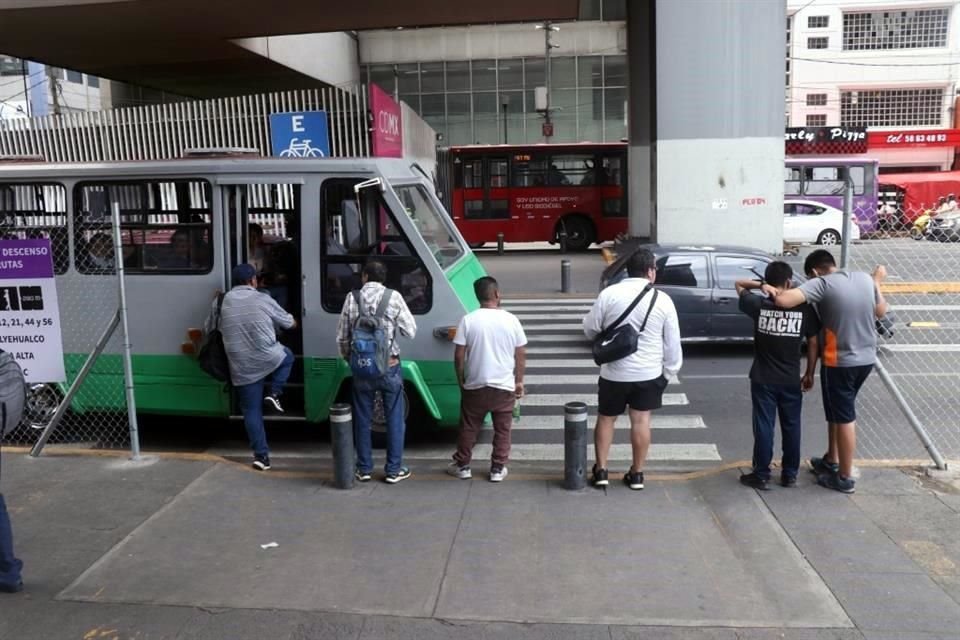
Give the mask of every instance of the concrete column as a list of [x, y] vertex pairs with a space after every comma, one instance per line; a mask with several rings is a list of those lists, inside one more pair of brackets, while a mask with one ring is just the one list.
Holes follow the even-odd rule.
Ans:
[[661, 243], [745, 244], [775, 252], [782, 249], [784, 91], [785, 3], [763, 0], [652, 0], [629, 3], [628, 42], [630, 85], [630, 233], [635, 236], [650, 237]]
[[628, 97], [628, 124], [629, 146], [628, 170], [629, 234], [633, 237], [656, 238], [655, 195], [655, 125], [656, 121], [655, 62], [656, 47], [653, 0], [635, 1], [627, 3]]

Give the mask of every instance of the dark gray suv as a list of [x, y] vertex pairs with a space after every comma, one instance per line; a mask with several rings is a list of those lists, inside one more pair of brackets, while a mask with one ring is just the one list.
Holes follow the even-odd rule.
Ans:
[[[633, 244], [618, 249], [618, 259], [605, 269], [601, 278], [601, 289], [626, 277], [626, 262], [633, 253], [642, 248], [650, 249], [656, 257], [657, 271], [656, 287], [669, 295], [674, 302], [678, 313], [681, 335], [683, 342], [726, 342], [749, 341], [753, 339], [752, 320], [738, 310], [738, 299], [734, 285], [736, 280], [747, 278], [760, 279], [769, 263], [777, 258], [763, 251], [746, 247], [726, 246]], [[795, 272], [794, 283], [806, 280]]]

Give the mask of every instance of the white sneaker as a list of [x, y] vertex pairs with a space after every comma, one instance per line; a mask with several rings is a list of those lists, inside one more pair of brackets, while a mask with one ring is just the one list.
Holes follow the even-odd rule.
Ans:
[[469, 466], [461, 466], [455, 462], [451, 462], [446, 469], [447, 474], [460, 479], [472, 479], [472, 472]]
[[490, 478], [489, 478], [491, 482], [502, 482], [508, 475], [508, 470], [506, 466], [495, 465], [491, 467]]

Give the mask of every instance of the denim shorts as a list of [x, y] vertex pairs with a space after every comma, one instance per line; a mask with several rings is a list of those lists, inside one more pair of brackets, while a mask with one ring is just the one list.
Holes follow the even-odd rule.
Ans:
[[824, 410], [827, 422], [840, 424], [854, 422], [856, 418], [856, 399], [859, 391], [873, 369], [873, 365], [846, 367], [832, 367], [822, 366], [820, 376]]

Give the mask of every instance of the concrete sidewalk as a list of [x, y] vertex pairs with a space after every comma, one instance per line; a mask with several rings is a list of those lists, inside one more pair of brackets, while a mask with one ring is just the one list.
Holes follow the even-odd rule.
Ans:
[[826, 492], [806, 477], [798, 489], [760, 493], [739, 486], [736, 469], [688, 479], [663, 479], [638, 494], [614, 482], [608, 491], [565, 492], [556, 478], [517, 471], [503, 484], [445, 478], [440, 466], [414, 469], [414, 479], [393, 487], [376, 481], [347, 492], [333, 489], [315, 473], [254, 473], [239, 465], [208, 460], [165, 459], [135, 468], [121, 458], [52, 456], [35, 459], [4, 453], [2, 489], [11, 508], [18, 554], [25, 562], [25, 593], [0, 597], [0, 638], [392, 638], [889, 638], [960, 638], [960, 493], [906, 470], [865, 468], [855, 496]]

